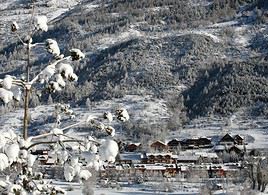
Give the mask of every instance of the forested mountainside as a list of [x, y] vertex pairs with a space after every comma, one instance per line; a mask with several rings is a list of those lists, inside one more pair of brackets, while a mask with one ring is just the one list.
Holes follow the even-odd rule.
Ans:
[[[50, 95], [54, 101], [68, 100], [74, 104], [83, 104], [87, 101], [99, 101], [127, 95], [151, 95], [155, 98], [161, 98], [167, 100], [172, 112], [186, 115], [191, 118], [213, 114], [227, 116], [241, 107], [259, 108], [257, 114], [267, 114], [266, 105], [268, 101], [267, 53], [268, 31], [267, 25], [268, 19], [268, 2], [263, 0], [125, 0], [84, 0], [79, 3], [56, 18], [52, 18], [48, 32], [36, 35], [34, 42], [48, 38], [52, 38], [57, 40], [62, 50], [67, 54], [66, 48], [78, 47], [86, 53], [86, 58], [79, 64], [75, 64], [75, 70], [79, 77], [78, 84], [70, 84], [62, 92]], [[7, 35], [1, 39], [0, 76], [7, 74], [22, 75], [22, 65], [25, 52], [15, 38]], [[50, 59], [37, 50], [33, 55], [32, 76]], [[10, 5], [7, 10], [19, 9], [23, 4], [25, 10], [32, 8], [27, 7], [27, 0], [19, 3]], [[53, 1], [36, 1], [39, 7], [45, 7], [47, 11], [53, 5]], [[41, 99], [33, 98], [32, 104], [37, 104], [38, 101], [47, 101], [49, 94], [45, 92]], [[1, 32], [7, 34], [11, 33], [2, 28]]]

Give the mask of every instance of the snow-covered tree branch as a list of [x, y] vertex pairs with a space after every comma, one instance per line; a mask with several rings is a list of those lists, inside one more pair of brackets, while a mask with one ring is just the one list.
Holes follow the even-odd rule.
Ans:
[[[7, 168], [16, 167], [17, 175], [15, 178], [7, 177], [6, 180], [0, 180], [0, 187], [1, 193], [12, 194], [65, 194], [64, 190], [58, 188], [43, 180], [37, 180], [33, 167], [39, 157], [33, 154], [40, 145], [48, 145], [52, 148], [50, 152], [56, 163], [64, 167], [64, 176], [67, 181], [72, 181], [76, 176], [81, 180], [87, 180], [92, 176], [87, 168], [98, 170], [104, 164], [114, 162], [119, 149], [117, 143], [112, 138], [115, 134], [115, 129], [110, 125], [115, 117], [121, 122], [129, 121], [129, 114], [125, 108], [117, 109], [113, 115], [111, 112], [106, 112], [98, 117], [90, 115], [87, 119], [62, 127], [61, 119], [61, 115], [65, 114], [74, 119], [75, 115], [69, 105], [57, 104], [55, 108], [56, 118], [55, 126], [48, 132], [38, 135], [28, 137], [29, 109], [30, 94], [37, 85], [47, 89], [51, 93], [55, 93], [64, 89], [66, 82], [74, 82], [78, 81], [78, 77], [74, 72], [71, 62], [81, 60], [87, 56], [79, 49], [75, 48], [70, 49], [68, 54], [62, 53], [56, 40], [52, 39], [48, 39], [40, 43], [33, 43], [33, 35], [38, 31], [48, 31], [49, 27], [47, 24], [48, 21], [46, 16], [36, 16], [34, 20], [34, 28], [30, 32], [26, 39], [22, 39], [20, 35], [20, 25], [15, 21], [11, 23], [11, 31], [20, 41], [27, 51], [27, 57], [26, 78], [17, 76], [7, 75], [0, 80], [0, 99], [6, 105], [13, 101], [24, 101], [23, 131], [20, 136], [12, 130], [3, 133], [0, 137], [0, 171], [6, 170]], [[31, 78], [31, 62], [30, 55], [31, 51], [35, 49], [35, 46], [42, 46], [53, 58], [50, 63], [41, 70], [35, 77]], [[67, 134], [68, 130], [76, 127], [81, 126], [88, 126], [96, 131], [101, 131], [105, 132], [107, 137], [103, 139], [96, 139], [91, 136], [81, 137], [78, 136], [74, 137]], [[87, 162], [85, 169], [78, 160], [83, 157]], [[72, 142], [72, 150], [67, 150], [66, 145]]]

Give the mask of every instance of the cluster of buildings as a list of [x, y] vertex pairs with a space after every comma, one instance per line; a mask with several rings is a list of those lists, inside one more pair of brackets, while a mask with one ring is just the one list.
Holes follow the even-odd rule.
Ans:
[[165, 143], [159, 140], [152, 142], [147, 149], [149, 151], [145, 151], [140, 143], [130, 143], [125, 145], [124, 152], [119, 154], [114, 165], [107, 166], [103, 171], [103, 176], [110, 173], [115, 170], [119, 173], [121, 172], [126, 175], [136, 174], [145, 175], [161, 175], [167, 177], [175, 177], [179, 175], [186, 178], [193, 174], [201, 174], [200, 177], [220, 177], [229, 175], [233, 176], [240, 173], [242, 167], [240, 163], [246, 151], [246, 144], [243, 137], [240, 135], [232, 135], [228, 133], [215, 142], [213, 142], [210, 138], [204, 137], [184, 139], [184, 140], [173, 139]]
[[[132, 143], [124, 144], [120, 143], [122, 149], [120, 155], [119, 153], [114, 164], [110, 164], [102, 168], [100, 172], [100, 176], [107, 177], [112, 174], [129, 177], [139, 175], [148, 177], [153, 176], [174, 177], [179, 176], [183, 178], [187, 178], [194, 174], [204, 178], [213, 177], [219, 177], [238, 174], [242, 167], [240, 163], [246, 152], [246, 145], [244, 137], [227, 133], [217, 141], [212, 141], [211, 138], [204, 137], [184, 139], [183, 140], [173, 139], [165, 143], [159, 140], [157, 140], [151, 143], [148, 148], [144, 149], [141, 143]], [[50, 158], [48, 151], [40, 151], [39, 160], [43, 165], [53, 165], [57, 164], [54, 158]]]

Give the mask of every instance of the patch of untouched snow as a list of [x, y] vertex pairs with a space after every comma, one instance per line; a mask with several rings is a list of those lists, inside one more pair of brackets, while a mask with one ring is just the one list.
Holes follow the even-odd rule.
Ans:
[[230, 21], [226, 22], [216, 23], [209, 26], [207, 27], [211, 27], [209, 28], [214, 27], [219, 28], [231, 26], [238, 24], [238, 21], [237, 21], [233, 20], [235, 21]]
[[250, 33], [250, 31], [249, 31], [247, 26], [242, 26], [240, 27], [236, 27], [234, 30], [234, 43], [239, 46], [245, 47], [249, 45], [249, 42], [251, 38]]
[[120, 33], [122, 34], [116, 35], [108, 35], [103, 37], [99, 42], [98, 50], [106, 49], [107, 48], [115, 44], [116, 44], [133, 39], [139, 37], [143, 36], [142, 35], [140, 31], [133, 29], [128, 29], [130, 30]]
[[214, 35], [210, 32], [206, 30], [195, 30], [191, 32], [193, 33], [191, 34], [195, 34], [207, 36], [209, 37], [216, 43], [222, 42], [222, 41], [218, 36]]
[[91, 11], [101, 6], [98, 4], [88, 4], [83, 7], [84, 8], [88, 11]]

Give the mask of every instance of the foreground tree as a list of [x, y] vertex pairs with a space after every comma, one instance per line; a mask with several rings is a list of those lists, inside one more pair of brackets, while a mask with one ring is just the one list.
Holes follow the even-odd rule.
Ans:
[[[34, 43], [33, 36], [37, 31], [48, 31], [47, 19], [46, 16], [36, 16], [32, 22], [29, 35], [24, 39], [20, 38], [19, 25], [14, 21], [11, 25], [11, 30], [19, 39], [27, 51], [27, 58], [26, 77], [18, 77], [7, 75], [2, 79], [0, 79], [0, 98], [4, 104], [8, 104], [12, 101], [19, 101], [24, 100], [24, 106], [23, 129], [21, 135], [18, 135], [11, 130], [3, 133], [0, 137], [0, 172], [8, 169], [18, 174], [13, 174], [5, 180], [0, 181], [0, 190], [1, 194], [65, 194], [64, 190], [54, 186], [42, 179], [42, 174], [33, 171], [33, 167], [37, 157], [33, 153], [38, 146], [43, 145], [48, 145], [53, 149], [51, 153], [55, 158], [58, 163], [64, 167], [64, 178], [68, 181], [72, 181], [76, 176], [82, 181], [87, 180], [92, 176], [88, 169], [93, 168], [97, 170], [103, 165], [109, 163], [114, 162], [118, 151], [118, 145], [112, 138], [115, 133], [115, 129], [108, 125], [113, 119], [115, 117], [120, 121], [124, 122], [128, 120], [129, 116], [127, 110], [123, 108], [118, 109], [114, 114], [107, 112], [100, 117], [88, 116], [86, 120], [81, 121], [63, 128], [61, 128], [61, 113], [65, 113], [74, 118], [74, 116], [70, 106], [61, 104], [56, 104], [56, 123], [54, 128], [49, 132], [34, 136], [28, 136], [29, 112], [29, 102], [34, 88], [41, 87], [45, 88], [52, 93], [63, 90], [67, 82], [74, 82], [78, 80], [78, 76], [75, 74], [70, 62], [82, 60], [85, 56], [78, 48], [70, 49], [68, 55], [62, 54], [57, 42], [52, 39], [48, 39], [41, 43]], [[51, 62], [33, 78], [30, 77], [31, 65], [30, 57], [31, 51], [37, 46], [42, 46], [53, 56]], [[97, 130], [106, 132], [108, 137], [99, 141], [91, 136], [81, 137], [77, 136], [73, 137], [65, 134], [67, 130], [79, 125], [86, 125]], [[86, 166], [82, 167], [78, 159], [82, 156], [86, 160]], [[66, 143], [72, 143], [72, 150], [66, 150]]]

